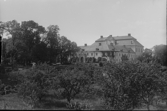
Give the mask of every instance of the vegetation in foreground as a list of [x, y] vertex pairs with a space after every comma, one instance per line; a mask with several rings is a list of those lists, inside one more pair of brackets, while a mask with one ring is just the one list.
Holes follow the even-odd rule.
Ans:
[[34, 109], [40, 109], [46, 108], [47, 110], [47, 105], [56, 104], [59, 106], [56, 108], [75, 109], [111, 109], [120, 109], [124, 110], [129, 109], [134, 109], [142, 107], [144, 104], [149, 110], [151, 105], [155, 105], [157, 96], [161, 100], [166, 100], [166, 86], [167, 84], [166, 79], [167, 73], [161, 70], [161, 65], [156, 63], [147, 63], [136, 61], [127, 61], [119, 63], [107, 63], [103, 64], [103, 67], [95, 66], [91, 64], [85, 64], [67, 65], [63, 70], [58, 70], [58, 67], [52, 66], [46, 64], [42, 64], [33, 69], [26, 69], [26, 71], [15, 71], [9, 73], [7, 77], [11, 84], [7, 86], [10, 86], [9, 90], [4, 93], [5, 85], [1, 83], [1, 96], [10, 93], [14, 93], [29, 106]]

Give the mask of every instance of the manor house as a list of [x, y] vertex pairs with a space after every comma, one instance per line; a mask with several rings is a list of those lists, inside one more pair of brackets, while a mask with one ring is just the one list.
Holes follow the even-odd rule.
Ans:
[[122, 61], [121, 57], [124, 55], [126, 55], [130, 61], [131, 60], [132, 60], [138, 56], [142, 54], [144, 46], [138, 42], [136, 38], [132, 37], [131, 34], [129, 34], [125, 36], [115, 36], [109, 35], [108, 37], [104, 37], [102, 36], [98, 39], [91, 45], [90, 45], [85, 44], [84, 46], [79, 46], [81, 50], [77, 53], [77, 57], [78, 56], [80, 61], [83, 62], [85, 62], [86, 58], [89, 57], [93, 57], [97, 59], [98, 59], [98, 57], [106, 58], [108, 62], [109, 61], [114, 61], [118, 62]]

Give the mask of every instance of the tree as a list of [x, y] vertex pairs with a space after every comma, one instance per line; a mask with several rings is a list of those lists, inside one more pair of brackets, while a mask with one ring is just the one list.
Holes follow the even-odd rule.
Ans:
[[100, 57], [98, 57], [98, 62], [101, 62], [102, 58]]
[[115, 109], [133, 109], [141, 105], [141, 103], [145, 103], [146, 104], [148, 109], [154, 96], [158, 94], [164, 87], [163, 85], [165, 81], [162, 81], [162, 75], [160, 71], [160, 65], [156, 64], [149, 63], [144, 63], [133, 61], [126, 61], [128, 62], [118, 63], [108, 63], [104, 65], [104, 71], [107, 75], [106, 80], [102, 81], [104, 82], [104, 87], [103, 85], [104, 91], [104, 97], [106, 101], [107, 106], [111, 107]]
[[22, 98], [29, 101], [27, 102], [29, 102], [34, 106], [35, 106], [40, 102], [47, 92], [50, 87], [51, 85], [52, 87], [51, 82], [50, 75], [44, 71], [43, 71], [36, 69], [31, 69], [26, 71], [23, 79], [21, 84], [18, 85], [18, 95], [24, 97]]
[[81, 92], [82, 92], [84, 87], [86, 87], [86, 86], [88, 83], [88, 79], [86, 75], [85, 76], [84, 71], [80, 71], [75, 69], [71, 70], [66, 70], [61, 73], [59, 77], [59, 83], [60, 87], [62, 90], [62, 96], [66, 98], [69, 103], [70, 103], [71, 99], [74, 99], [75, 96]]
[[126, 61], [129, 60], [126, 54], [123, 54], [121, 58], [122, 61]]
[[37, 25], [39, 24], [31, 20], [29, 21], [23, 21], [21, 25], [22, 37], [20, 39], [24, 44], [25, 50], [23, 52], [27, 55], [24, 55], [26, 64], [28, 63], [29, 64], [32, 60], [33, 62], [34, 58], [32, 58], [33, 53], [33, 49], [39, 44], [40, 44], [40, 39], [41, 41], [40, 35], [44, 33], [45, 33], [45, 28], [43, 26]]
[[47, 44], [47, 46], [48, 54], [47, 52], [48, 58], [50, 60], [48, 60], [50, 63], [55, 62], [56, 58], [60, 52], [60, 43], [59, 30], [60, 30], [58, 26], [56, 25], [51, 25], [47, 27], [46, 39], [45, 37], [43, 41]]
[[153, 53], [155, 58], [157, 62], [165, 66], [167, 66], [167, 55], [166, 57], [167, 53], [167, 45], [157, 45], [153, 47], [153, 51], [154, 49]]
[[60, 39], [60, 45], [61, 45], [60, 49], [60, 53], [59, 56], [60, 54], [61, 63], [64, 64], [62, 63], [67, 63], [68, 62], [68, 58], [70, 57], [74, 57], [75, 56], [77, 51], [79, 51], [79, 48], [78, 48], [76, 43], [74, 42], [72, 42], [69, 40], [64, 36], [63, 35]]
[[152, 53], [153, 53], [151, 49], [147, 49], [147, 47], [142, 54], [142, 56], [141, 54], [138, 58], [137, 56], [137, 60], [141, 61], [139, 62], [144, 62], [149, 63], [150, 62], [154, 62], [154, 57], [153, 59]]
[[48, 51], [47, 48], [47, 44], [45, 44], [42, 40], [40, 43], [36, 45], [37, 46], [33, 48], [33, 52], [31, 53], [34, 55], [32, 55], [34, 59], [35, 62], [38, 62], [39, 61], [43, 63], [48, 60], [47, 55]]
[[9, 42], [7, 42], [7, 46], [6, 46], [8, 51], [6, 52], [10, 52], [10, 54], [12, 65], [14, 61], [14, 60], [16, 57], [17, 53], [16, 42], [21, 33], [20, 32], [20, 25], [16, 20], [12, 20], [12, 21], [5, 22], [3, 25], [3, 33], [5, 33], [10, 37], [11, 37], [9, 40]]

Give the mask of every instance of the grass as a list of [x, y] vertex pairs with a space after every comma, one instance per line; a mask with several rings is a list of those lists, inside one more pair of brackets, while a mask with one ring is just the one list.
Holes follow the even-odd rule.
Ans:
[[31, 109], [32, 109], [31, 106], [27, 105], [22, 99], [18, 98], [16, 93], [11, 94], [4, 95], [2, 96], [1, 94], [0, 101], [0, 109], [18, 109], [23, 110], [28, 109], [26, 110]]
[[[46, 96], [41, 102], [39, 107], [37, 108], [33, 108], [29, 105], [25, 103], [22, 99], [18, 97], [16, 93], [10, 94], [9, 94], [1, 96], [0, 101], [0, 109], [19, 110], [37, 110], [35, 109], [40, 110], [38, 109], [46, 110], [44, 109], [49, 110], [69, 110], [69, 108], [67, 106], [67, 100], [65, 99], [57, 99], [52, 96]], [[79, 99], [75, 99], [70, 102], [78, 102], [89, 105], [90, 107], [91, 105], [91, 109], [97, 109], [95, 110], [102, 109], [103, 109], [101, 104], [102, 100], [98, 98], [96, 99], [85, 99], [83, 100]]]
[[[12, 94], [2, 95], [0, 97], [0, 109], [18, 110], [50, 110], [70, 110], [67, 106], [67, 100], [65, 99], [57, 99], [55, 96], [51, 95], [45, 96], [45, 97], [41, 102], [39, 107], [37, 108], [33, 108], [29, 105], [25, 103], [22, 99], [18, 97], [16, 93], [10, 93]], [[91, 110], [104, 110], [105, 108], [105, 106], [103, 104], [103, 100], [99, 98], [93, 98], [87, 99], [89, 98], [82, 99], [78, 98], [71, 101], [72, 102], [78, 102], [89, 105]], [[160, 103], [156, 106], [150, 105], [150, 110], [167, 110], [167, 105], [164, 103]], [[142, 106], [144, 107], [136, 108], [133, 110], [147, 110], [146, 106]]]

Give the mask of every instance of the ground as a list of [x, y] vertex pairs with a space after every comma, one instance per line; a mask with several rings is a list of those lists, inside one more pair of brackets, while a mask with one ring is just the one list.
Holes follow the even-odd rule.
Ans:
[[[63, 100], [53, 99], [54, 98], [50, 99], [49, 98], [45, 100], [40, 108], [33, 108], [29, 105], [25, 103], [22, 99], [18, 98], [16, 93], [12, 93], [14, 94], [9, 94], [1, 96], [0, 99], [0, 109], [4, 109], [23, 110], [41, 109], [60, 110], [66, 110], [70, 109], [66, 107], [66, 102], [67, 104], [66, 100], [62, 99]], [[86, 100], [75, 99], [74, 101], [78, 101], [84, 103], [90, 104], [92, 110], [93, 109], [98, 110], [103, 109], [102, 102], [101, 104], [101, 99], [94, 99], [90, 100], [86, 99]], [[150, 106], [150, 110], [167, 110], [167, 108], [166, 104], [161, 103], [160, 105], [156, 106]], [[136, 110], [147, 110], [147, 108], [146, 107], [143, 107], [139, 108], [134, 109]]]

